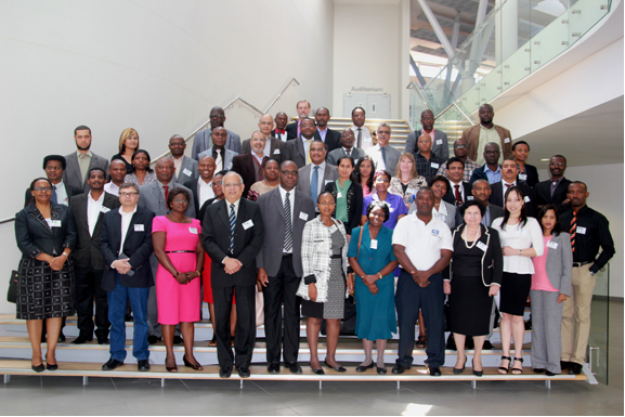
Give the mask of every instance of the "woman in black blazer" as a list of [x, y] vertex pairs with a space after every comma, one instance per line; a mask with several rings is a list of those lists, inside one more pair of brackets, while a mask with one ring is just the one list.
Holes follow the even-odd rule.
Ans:
[[359, 226], [363, 208], [363, 191], [361, 185], [355, 181], [352, 181], [352, 175], [355, 165], [353, 158], [345, 156], [338, 159], [337, 164], [339, 175], [339, 179], [325, 185], [325, 191], [332, 194], [336, 202], [335, 210], [332, 214], [332, 217], [343, 222], [345, 227], [349, 242], [352, 229]]
[[27, 328], [32, 348], [32, 369], [37, 372], [42, 372], [44, 368], [41, 349], [42, 322], [46, 319], [47, 339], [47, 348], [46, 361], [48, 370], [56, 370], [58, 366], [54, 355], [62, 324], [62, 318], [74, 314], [74, 277], [72, 264], [68, 257], [75, 245], [77, 233], [73, 217], [68, 207], [50, 202], [53, 186], [47, 178], [37, 178], [31, 183], [30, 188], [33, 199], [28, 206], [16, 214], [15, 227], [16, 240], [22, 255], [19, 265], [19, 275], [16, 319], [27, 319]]
[[536, 167], [525, 163], [525, 162], [529, 155], [530, 148], [528, 143], [522, 140], [514, 143], [512, 147], [513, 155], [517, 163], [519, 170], [518, 179], [518, 183], [522, 183], [527, 185], [532, 188], [540, 181]]
[[449, 278], [444, 281], [444, 293], [450, 295], [450, 325], [455, 341], [458, 353], [454, 374], [460, 374], [464, 370], [467, 358], [464, 351], [466, 336], [472, 336], [474, 341], [473, 374], [482, 377], [481, 351], [486, 337], [489, 333], [489, 328], [493, 297], [498, 293], [503, 274], [503, 255], [497, 231], [480, 224], [486, 208], [477, 200], [470, 200], [459, 208], [465, 223], [453, 231], [453, 241], [454, 249]]

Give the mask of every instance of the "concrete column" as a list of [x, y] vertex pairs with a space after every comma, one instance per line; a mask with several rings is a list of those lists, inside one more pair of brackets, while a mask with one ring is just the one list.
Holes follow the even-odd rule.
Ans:
[[498, 66], [507, 58], [518, 49], [518, 0], [496, 0], [496, 7], [505, 2], [505, 4], [496, 17], [495, 35], [496, 41], [496, 62]]

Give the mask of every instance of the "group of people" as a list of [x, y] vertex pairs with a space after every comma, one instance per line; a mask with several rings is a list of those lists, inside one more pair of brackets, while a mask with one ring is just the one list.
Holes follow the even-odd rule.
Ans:
[[[327, 348], [324, 365], [340, 373], [346, 370], [335, 357], [347, 297], [353, 294], [357, 308], [356, 336], [363, 340], [365, 359], [355, 370], [360, 373], [374, 367], [379, 375], [388, 372], [383, 359], [387, 341], [399, 330], [398, 358], [391, 372], [399, 375], [412, 366], [415, 345], [426, 349], [429, 374], [438, 376], [445, 361], [445, 298], [449, 305], [449, 325], [458, 354], [453, 373], [464, 372], [469, 338], [473, 341], [472, 373], [482, 376], [481, 351], [492, 346], [489, 340], [498, 314], [503, 354], [499, 373], [522, 374], [525, 304], [530, 297], [532, 316], [532, 365], [536, 373], [581, 372], [590, 328], [590, 309], [596, 274], [615, 253], [607, 218], [587, 206], [588, 188], [583, 182], [565, 179], [566, 158], [556, 154], [549, 162], [550, 180], [539, 182], [536, 168], [526, 163], [530, 147], [525, 141], [512, 141], [508, 130], [493, 124], [494, 112], [489, 104], [479, 108], [480, 125], [467, 129], [454, 144], [451, 158], [445, 133], [434, 129], [434, 114], [427, 109], [420, 117], [423, 129], [410, 133], [403, 153], [390, 145], [391, 127], [381, 122], [374, 137], [365, 125], [365, 110], [357, 106], [352, 113], [353, 126], [341, 132], [328, 129], [329, 109], [320, 106], [310, 118], [311, 106], [306, 100], [297, 103], [298, 120], [290, 124], [285, 113], [261, 116], [258, 129], [246, 140], [224, 128], [224, 109], [211, 109], [209, 128], [196, 133], [191, 158], [185, 156], [186, 142], [179, 134], [169, 138], [170, 157], [160, 158], [152, 168], [149, 153], [140, 148], [138, 132], [130, 128], [121, 133], [118, 153], [110, 161], [91, 152], [91, 129], [81, 125], [73, 131], [77, 150], [66, 156], [50, 155], [43, 159], [46, 176], [34, 179], [26, 193], [25, 208], [16, 215], [16, 240], [21, 251], [16, 318], [26, 319], [33, 354], [31, 367], [38, 372], [57, 369], [55, 346], [63, 337], [64, 317], [77, 312], [79, 335], [72, 343], [87, 343], [96, 335], [99, 344], [110, 343], [110, 358], [102, 370], [116, 369], [125, 361], [126, 319], [134, 320], [133, 352], [139, 371], [150, 370], [148, 345], [164, 340], [167, 371], [178, 372], [173, 344], [184, 344], [183, 364], [195, 370], [204, 369], [193, 355], [194, 323], [200, 321], [202, 300], [208, 303], [214, 334], [208, 346], [216, 346], [221, 377], [228, 378], [235, 367], [241, 378], [249, 377], [256, 334], [257, 292], [262, 292], [268, 372], [279, 373], [282, 356], [285, 368], [296, 375], [303, 371], [298, 362], [300, 317], [305, 315], [311, 367], [315, 374], [324, 374], [318, 355], [319, 332], [325, 319]], [[47, 339], [46, 366], [42, 358], [41, 339]]]

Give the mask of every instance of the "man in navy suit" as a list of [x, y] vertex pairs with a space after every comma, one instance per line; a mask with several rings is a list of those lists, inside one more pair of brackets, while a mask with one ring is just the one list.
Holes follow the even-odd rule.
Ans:
[[444, 195], [443, 200], [457, 207], [461, 206], [468, 200], [474, 199], [471, 193], [472, 188], [469, 182], [463, 181], [464, 173], [464, 161], [457, 157], [452, 157], [447, 162], [447, 172], [450, 185], [445, 196]]
[[314, 134], [315, 140], [322, 140], [327, 146], [328, 152], [329, 152], [340, 147], [340, 143], [341, 133], [337, 131], [328, 128], [327, 125], [330, 118], [330, 111], [325, 107], [319, 107], [315, 113], [315, 120], [317, 125], [317, 129]]
[[138, 371], [148, 371], [150, 367], [149, 363], [147, 309], [149, 290], [155, 284], [150, 264], [150, 256], [153, 252], [152, 237], [152, 222], [155, 214], [151, 211], [138, 206], [139, 194], [139, 187], [131, 182], [120, 185], [119, 196], [121, 205], [120, 209], [110, 210], [104, 215], [100, 240], [100, 247], [104, 261], [104, 270], [102, 280], [102, 288], [107, 291], [108, 307], [108, 316], [111, 324], [110, 339], [110, 360], [103, 365], [102, 370], [112, 370], [123, 364], [126, 355], [125, 344], [126, 339], [125, 322], [126, 307], [129, 300], [133, 313], [134, 322], [133, 339], [133, 355], [138, 362]]

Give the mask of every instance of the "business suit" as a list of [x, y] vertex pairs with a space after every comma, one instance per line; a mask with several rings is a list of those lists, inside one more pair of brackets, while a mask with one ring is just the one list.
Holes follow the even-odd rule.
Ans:
[[[297, 190], [308, 196], [311, 196], [311, 175], [313, 164], [309, 164], [297, 170], [299, 171], [298, 177]], [[337, 180], [339, 178], [338, 169], [336, 166], [331, 165], [326, 162], [325, 167], [323, 178], [318, 180], [322, 181], [321, 182], [321, 190], [317, 195], [317, 196], [324, 192], [325, 185], [330, 182]]]
[[525, 164], [525, 172], [521, 174], [521, 170], [519, 169], [518, 181], [527, 185], [531, 188], [534, 188], [539, 181], [539, 177], [538, 172], [535, 166], [527, 164]]
[[[435, 128], [434, 130], [435, 134], [433, 139], [431, 152], [446, 160], [449, 158], [449, 150], [447, 134], [440, 130]], [[419, 136], [423, 135], [423, 131], [420, 129], [410, 133], [407, 137], [404, 152], [410, 153], [414, 155], [418, 152], [417, 141]]]
[[[63, 182], [64, 184], [67, 196], [67, 200], [64, 202], [59, 202], [58, 204], [69, 206], [70, 201], [73, 196], [84, 193], [82, 188], [75, 187], [67, 183]], [[33, 198], [31, 193], [30, 188], [27, 188], [25, 194], [25, 199], [24, 208], [28, 205]]]
[[[465, 140], [468, 146], [468, 158], [474, 161], [478, 161], [478, 154], [481, 158], [484, 149], [478, 149], [481, 125], [476, 125], [467, 129], [462, 132], [461, 139]], [[501, 158], [504, 160], [512, 156], [512, 139], [509, 130], [497, 125], [493, 125], [500, 139]]]
[[568, 188], [571, 183], [571, 181], [563, 177], [561, 181], [558, 184], [552, 197], [551, 192], [551, 187], [552, 181], [550, 180], [537, 183], [534, 188], [535, 202], [537, 206], [543, 206], [549, 204], [553, 204], [557, 207], [559, 214], [561, 214], [571, 208], [570, 203], [563, 204], [563, 201], [567, 199]]
[[[231, 170], [232, 166], [232, 161], [234, 157], [238, 155], [238, 153], [226, 148], [225, 147], [222, 156], [223, 161], [222, 166], [222, 170], [227, 170], [225, 171]], [[213, 153], [213, 149], [212, 147], [200, 153], [198, 159], [200, 159], [205, 156], [209, 156], [214, 157]], [[217, 170], [214, 172], [218, 172]]]
[[280, 133], [281, 137], [279, 138], [278, 139], [278, 134], [276, 133], [276, 129], [271, 130], [271, 135], [284, 143], [284, 142], [295, 139], [297, 138], [296, 134], [295, 134], [291, 131], [286, 130], [286, 127], [284, 135], [286, 135], [285, 139], [282, 133]]
[[[326, 158], [326, 162], [337, 167], [338, 161], [341, 157], [347, 156], [343, 147], [342, 146], [329, 152]], [[364, 151], [356, 147], [352, 147], [350, 155], [356, 163], [362, 156], [366, 155]]]
[[265, 269], [270, 283], [262, 290], [264, 300], [265, 330], [267, 345], [267, 363], [279, 363], [283, 321], [280, 306], [284, 302], [284, 361], [287, 365], [296, 363], [298, 357], [300, 325], [299, 302], [296, 294], [302, 274], [302, 259], [301, 255], [302, 233], [306, 222], [315, 218], [315, 204], [309, 196], [295, 189], [289, 191], [293, 194], [294, 203], [291, 208], [291, 214], [292, 246], [290, 254], [285, 255], [285, 211], [280, 187], [258, 197], [258, 203], [262, 216], [265, 229], [272, 233], [265, 233], [263, 245], [256, 259], [257, 267]]
[[[243, 179], [244, 185], [244, 190], [242, 198], [247, 198], [251, 185], [258, 181], [258, 171], [262, 169], [262, 163], [256, 166], [255, 157], [249, 153], [236, 156], [233, 160], [232, 171], [239, 173]], [[264, 162], [266, 157], [262, 157]]]
[[296, 163], [299, 169], [307, 164], [307, 157], [302, 137], [299, 137], [294, 140], [289, 141], [286, 143], [284, 148], [286, 156], [286, 160], [290, 160]]
[[[443, 200], [457, 207], [458, 205], [456, 201], [455, 194], [455, 184], [449, 179], [449, 186], [447, 190], [447, 193], [443, 196]], [[474, 198], [471, 192], [472, 186], [469, 182], [461, 181], [462, 186], [464, 192], [463, 203], [469, 200]]]
[[[110, 343], [111, 358], [123, 362], [126, 356], [125, 343], [126, 339], [125, 324], [126, 303], [130, 302], [133, 313], [133, 356], [138, 360], [147, 360], [149, 356], [148, 343], [147, 305], [150, 288], [154, 286], [154, 278], [150, 264], [150, 258], [153, 252], [152, 237], [152, 223], [154, 216], [153, 212], [137, 205], [136, 212], [132, 215], [124, 242], [123, 248], [121, 248], [121, 235], [122, 217], [118, 209], [109, 211], [103, 216], [100, 240], [100, 246], [104, 263], [104, 269], [102, 279], [102, 288], [107, 291], [108, 307], [108, 317], [111, 324]], [[123, 254], [123, 258], [128, 258], [132, 274], [120, 274], [110, 265]]]
[[300, 124], [301, 119], [299, 119], [289, 124], [285, 127], [287, 134], [295, 139], [299, 137], [298, 126], [299, 122]]
[[[199, 155], [206, 150], [212, 148], [213, 144], [211, 137], [212, 130], [209, 128], [196, 132], [192, 150], [192, 159], [199, 161], [200, 157]], [[227, 139], [224, 147], [238, 154], [241, 153], [241, 141], [239, 135], [226, 129], [227, 133]]]
[[[523, 190], [525, 198], [524, 197], [525, 202], [527, 215], [533, 217], [537, 214], [535, 203], [535, 198], [533, 190], [525, 184], [516, 184]], [[489, 203], [496, 205], [503, 208], [504, 206], [503, 179], [502, 181], [491, 185], [491, 195], [489, 199]]]
[[[328, 146], [328, 152], [336, 149], [340, 147], [340, 142], [341, 132], [337, 131], [327, 128], [327, 130], [324, 143]], [[314, 140], [322, 140], [321, 136], [318, 129], [314, 132]]]
[[183, 158], [180, 170], [180, 172], [175, 172], [174, 175], [173, 180], [177, 183], [183, 184], [188, 181], [199, 177], [198, 169], [197, 168], [198, 162], [193, 159], [183, 155], [182, 159]]
[[[231, 233], [229, 219], [230, 203], [225, 199], [208, 207], [202, 223], [202, 244], [211, 259], [211, 283], [214, 299], [217, 349], [219, 365], [225, 369], [232, 368], [233, 362], [239, 368], [249, 368], [252, 357], [255, 340], [255, 288], [257, 271], [256, 266], [256, 258], [263, 244], [264, 234], [263, 219], [258, 204], [241, 198], [236, 216], [233, 251], [230, 251]], [[236, 308], [237, 316], [235, 346], [235, 356], [231, 347], [230, 318], [234, 291], [236, 294]], [[239, 271], [231, 275], [226, 273], [222, 262], [228, 256], [240, 261], [242, 265]]]
[[[170, 211], [168, 207], [160, 186], [160, 182], [158, 180], [140, 187], [140, 193], [138, 206], [149, 210], [157, 216], [165, 215]], [[151, 287], [148, 303], [148, 319], [150, 336], [154, 336], [161, 337], [161, 327], [158, 322], [158, 312], [156, 298], [156, 291], [155, 287]], [[171, 191], [176, 188], [184, 188], [190, 193], [191, 197], [185, 215], [191, 218], [195, 218], [195, 204], [192, 191], [181, 184], [175, 183], [172, 178], [169, 191]], [[153, 253], [150, 259], [153, 277], [156, 273], [158, 266], [158, 260]]]
[[387, 171], [393, 176], [395, 175], [396, 167], [398, 162], [401, 155], [401, 152], [391, 145], [387, 144], [384, 148], [385, 153], [384, 164], [382, 164], [382, 155], [381, 146], [378, 144], [367, 149], [366, 153], [375, 163], [376, 169], [380, 170], [383, 165], [385, 166]]
[[102, 210], [99, 215], [91, 235], [88, 219], [88, 204], [90, 194], [82, 194], [72, 197], [70, 210], [73, 216], [76, 225], [77, 235], [76, 247], [72, 255], [74, 261], [76, 310], [78, 321], [79, 336], [87, 340], [92, 340], [94, 331], [93, 310], [93, 302], [95, 297], [96, 307], [95, 316], [97, 329], [95, 331], [98, 340], [107, 340], [110, 323], [108, 319], [107, 294], [101, 287], [104, 262], [100, 248], [100, 239], [103, 217], [105, 212], [119, 208], [120, 204], [118, 197], [104, 192], [100, 197], [102, 201]]
[[85, 180], [87, 180], [89, 171], [93, 168], [101, 168], [106, 174], [108, 171], [109, 161], [105, 158], [99, 156], [92, 152], [92, 157], [84, 178], [82, 177], [78, 161], [77, 151], [65, 156], [66, 162], [66, 168], [63, 175], [63, 179], [66, 184], [69, 184], [79, 189], [82, 189], [84, 193], [88, 193], [90, 191], [90, 187]]
[[[284, 155], [284, 151], [285, 143], [273, 137], [268, 138], [271, 142], [270, 149], [270, 153], [269, 157], [277, 160], [279, 165], [284, 159], [285, 161]], [[251, 153], [251, 145], [250, 143], [251, 139], [247, 139], [242, 143], [241, 152], [242, 155]]]

